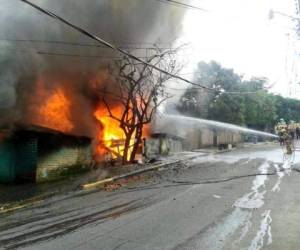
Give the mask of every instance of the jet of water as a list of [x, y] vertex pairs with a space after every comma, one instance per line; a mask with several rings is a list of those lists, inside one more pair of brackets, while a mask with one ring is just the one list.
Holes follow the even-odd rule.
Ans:
[[232, 124], [215, 121], [191, 117], [186, 116], [178, 115], [163, 114], [163, 118], [173, 120], [177, 123], [181, 123], [198, 126], [200, 127], [203, 126], [224, 129], [228, 130], [237, 131], [248, 134], [264, 136], [265, 137], [270, 137], [277, 138], [278, 136], [274, 134], [269, 133], [251, 129]]

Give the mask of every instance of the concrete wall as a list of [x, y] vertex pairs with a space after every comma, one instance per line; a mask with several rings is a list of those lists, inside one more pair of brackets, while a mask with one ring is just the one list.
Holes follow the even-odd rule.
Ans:
[[184, 151], [183, 150], [182, 141], [178, 140], [168, 139], [168, 146], [170, 151], [168, 152], [173, 153]]
[[232, 135], [233, 137], [232, 132], [229, 132], [224, 130], [221, 130], [217, 131], [217, 145], [225, 145], [231, 143], [233, 139], [232, 137]]
[[56, 151], [48, 154], [44, 156], [40, 156], [38, 160], [36, 175], [36, 182], [42, 182], [54, 180], [62, 178], [73, 173], [80, 172], [89, 169], [91, 165], [92, 159], [92, 151], [91, 146], [65, 147], [62, 147]]
[[242, 134], [240, 133], [234, 133], [233, 136], [233, 144], [236, 145], [243, 143], [243, 139], [244, 141]]
[[147, 158], [153, 158], [157, 157], [160, 153], [160, 140], [156, 138], [149, 138], [145, 140], [144, 149], [144, 153]]
[[185, 151], [189, 151], [202, 148], [211, 147], [219, 147], [226, 148], [230, 145], [235, 147], [243, 142], [243, 138], [240, 133], [226, 130], [214, 130], [206, 128], [202, 128], [200, 129], [195, 127], [190, 129], [186, 131], [186, 136], [183, 140], [177, 139], [173, 139], [169, 137], [151, 138], [146, 140], [145, 145], [145, 153], [146, 157], [150, 158], [154, 158], [160, 155], [166, 155], [178, 152]]
[[154, 158], [160, 155], [166, 155], [178, 152], [181, 152], [183, 149], [182, 145], [182, 141], [180, 140], [169, 138], [150, 138], [145, 140], [144, 153], [147, 158]]
[[183, 142], [183, 149], [187, 151], [198, 149], [200, 148], [211, 147], [214, 145], [214, 131], [210, 129], [206, 128], [202, 128], [200, 129], [196, 127], [187, 131], [186, 136]]
[[196, 149], [201, 148], [201, 131], [200, 129], [195, 127], [196, 128], [191, 128], [186, 131], [185, 137], [183, 141], [183, 149], [184, 151], [188, 151]]
[[201, 129], [201, 141], [200, 146], [203, 147], [209, 147], [213, 145], [214, 140], [213, 136], [214, 138], [214, 133], [213, 131], [206, 128], [202, 128], [204, 129]]

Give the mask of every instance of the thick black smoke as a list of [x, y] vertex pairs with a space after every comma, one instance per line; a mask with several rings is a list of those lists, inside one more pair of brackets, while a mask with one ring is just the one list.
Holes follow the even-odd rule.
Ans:
[[[33, 104], [32, 102], [37, 80], [41, 74], [47, 78], [46, 83], [49, 89], [64, 83], [63, 79], [70, 76], [74, 85], [70, 88], [77, 92], [78, 97], [82, 92], [82, 98], [86, 98], [88, 85], [91, 75], [95, 75], [100, 68], [106, 67], [112, 59], [121, 56], [106, 48], [98, 47], [90, 47], [79, 45], [67, 45], [47, 42], [52, 41], [62, 41], [79, 44], [96, 44], [83, 35], [41, 13], [20, 1], [2, 0], [0, 8], [0, 120], [0, 126], [24, 119], [29, 111], [28, 106]], [[181, 19], [184, 11], [180, 8], [153, 0], [32, 0], [33, 2], [62, 16], [68, 20], [119, 46], [126, 47], [148, 47], [157, 42], [163, 46], [170, 46], [179, 34], [181, 26]], [[30, 41], [12, 41], [19, 40], [39, 40], [39, 43]], [[81, 107], [84, 100], [77, 100]]]

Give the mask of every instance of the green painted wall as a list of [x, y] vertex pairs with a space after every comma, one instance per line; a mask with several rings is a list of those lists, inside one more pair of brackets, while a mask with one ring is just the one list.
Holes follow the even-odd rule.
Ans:
[[35, 138], [25, 138], [27, 139], [20, 140], [15, 143], [16, 159], [15, 167], [16, 169], [16, 177], [19, 178], [35, 181], [35, 174], [37, 166], [38, 151], [37, 144], [37, 139]]
[[12, 142], [7, 140], [8, 141], [1, 142], [0, 145], [0, 182], [5, 182], [3, 183], [11, 182], [15, 180], [15, 159], [14, 146]]

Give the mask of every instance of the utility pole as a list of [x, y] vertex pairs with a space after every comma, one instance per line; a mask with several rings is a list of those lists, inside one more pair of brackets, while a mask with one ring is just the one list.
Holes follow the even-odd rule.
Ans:
[[296, 10], [297, 15], [299, 16], [300, 14], [300, 0], [295, 0]]
[[[297, 97], [297, 83], [298, 79], [297, 74], [297, 65], [298, 67], [297, 60], [298, 54], [295, 47], [295, 42], [291, 38], [291, 34], [287, 32], [287, 47], [286, 51], [285, 68], [285, 73], [287, 84], [287, 93], [286, 93], [288, 97], [293, 98]], [[287, 14], [279, 11], [275, 11], [271, 9], [269, 12], [269, 20], [274, 19], [275, 14], [278, 15], [282, 16], [298, 23], [299, 26], [300, 22], [300, 15], [299, 17], [300, 9], [300, 0], [295, 0], [296, 8], [296, 16]]]

